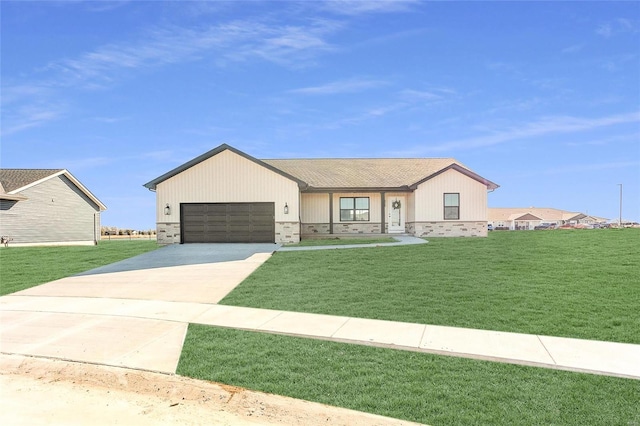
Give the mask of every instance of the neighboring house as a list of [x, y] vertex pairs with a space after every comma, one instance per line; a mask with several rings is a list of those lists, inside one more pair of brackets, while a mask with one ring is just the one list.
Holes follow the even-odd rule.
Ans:
[[71, 245], [96, 244], [100, 237], [100, 212], [106, 210], [105, 205], [98, 199], [70, 173], [64, 169], [0, 169], [0, 235], [9, 239], [11, 245], [50, 245], [67, 244]]
[[498, 185], [476, 174], [453, 159], [295, 159], [259, 160], [224, 144], [143, 185], [157, 194], [156, 214], [158, 242], [162, 244], [202, 242], [265, 242], [292, 243], [312, 235], [377, 234], [406, 233], [418, 236], [487, 236], [487, 192], [496, 189]]
[[572, 212], [550, 208], [540, 208], [530, 207], [528, 208], [489, 208], [489, 215], [488, 222], [495, 229], [524, 230], [532, 230], [540, 226], [547, 226], [549, 225], [558, 227], [565, 225], [585, 225], [604, 224], [609, 219], [592, 216], [577, 212]]

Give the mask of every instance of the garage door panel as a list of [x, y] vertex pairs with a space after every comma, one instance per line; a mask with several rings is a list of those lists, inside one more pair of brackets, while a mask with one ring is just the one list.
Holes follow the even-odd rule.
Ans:
[[249, 214], [244, 214], [240, 215], [229, 215], [227, 218], [227, 222], [230, 223], [250, 223], [255, 220], [259, 220], [259, 219]]
[[182, 240], [185, 243], [230, 242], [275, 242], [275, 208], [274, 203], [198, 203], [196, 204], [181, 204], [181, 218]]
[[226, 214], [228, 209], [227, 210], [226, 204], [206, 204], [206, 211], [212, 214], [213, 213]]
[[205, 205], [197, 204], [191, 204], [189, 205], [185, 205], [184, 213], [201, 213], [205, 211], [206, 211], [207, 207]]
[[214, 217], [207, 217], [203, 218], [203, 224], [208, 225], [216, 225], [225, 224], [227, 220], [227, 216], [216, 216]]

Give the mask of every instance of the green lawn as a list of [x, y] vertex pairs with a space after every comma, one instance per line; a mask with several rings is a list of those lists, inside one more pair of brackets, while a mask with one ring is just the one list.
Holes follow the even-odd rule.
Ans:
[[408, 246], [322, 251], [288, 252], [277, 253], [221, 302], [223, 304], [464, 327], [633, 343], [640, 344], [640, 229], [606, 229], [515, 232], [494, 231], [486, 238], [449, 238], [429, 239], [429, 244]]
[[40, 247], [9, 247], [0, 249], [0, 295], [5, 295], [54, 280], [62, 278], [105, 265], [156, 249], [158, 246], [155, 240], [138, 240], [128, 241], [102, 241], [96, 246], [62, 246]]
[[183, 375], [403, 419], [434, 425], [636, 425], [640, 424], [640, 381], [497, 363], [411, 352], [218, 328], [191, 324], [189, 328], [177, 373]]
[[340, 245], [353, 245], [368, 244], [391, 243], [398, 242], [394, 238], [388, 237], [382, 237], [380, 238], [345, 238], [307, 239], [295, 244], [287, 244], [286, 247], [298, 247], [317, 246]]

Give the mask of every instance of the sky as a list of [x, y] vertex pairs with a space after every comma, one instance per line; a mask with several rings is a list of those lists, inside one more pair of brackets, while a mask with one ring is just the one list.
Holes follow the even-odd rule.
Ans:
[[224, 142], [256, 158], [403, 158], [452, 157], [501, 187], [488, 195], [489, 207], [550, 207], [618, 220], [621, 183], [623, 190], [623, 220], [640, 221], [640, 2], [551, 2], [277, 1], [190, 2], [138, 1], [4, 1], [0, 2], [1, 30], [1, 168], [66, 168], [109, 208], [102, 215], [102, 225], [144, 230], [155, 228], [155, 195], [142, 185]]

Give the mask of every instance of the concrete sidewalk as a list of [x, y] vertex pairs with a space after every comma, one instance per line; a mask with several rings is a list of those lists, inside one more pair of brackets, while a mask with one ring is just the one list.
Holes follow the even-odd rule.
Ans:
[[[438, 354], [629, 378], [640, 379], [640, 345], [439, 326], [249, 308], [200, 303], [77, 297], [46, 297], [35, 295], [11, 295], [0, 298], [0, 312], [3, 326], [0, 334], [1, 351], [7, 353], [51, 357], [171, 373], [176, 371], [188, 322], [192, 323], [296, 336]], [[32, 333], [31, 338], [25, 342], [25, 328]], [[151, 326], [153, 333], [143, 332]]]
[[[276, 250], [281, 252], [292, 251], [306, 251], [321, 250], [344, 249], [360, 248], [383, 247], [408, 245], [423, 244], [429, 242], [424, 239], [408, 235], [392, 235], [392, 238], [396, 240], [396, 242], [384, 243], [358, 244], [327, 245], [315, 246], [281, 246]], [[370, 237], [371, 233], [366, 235]], [[389, 236], [387, 233], [385, 236]]]

